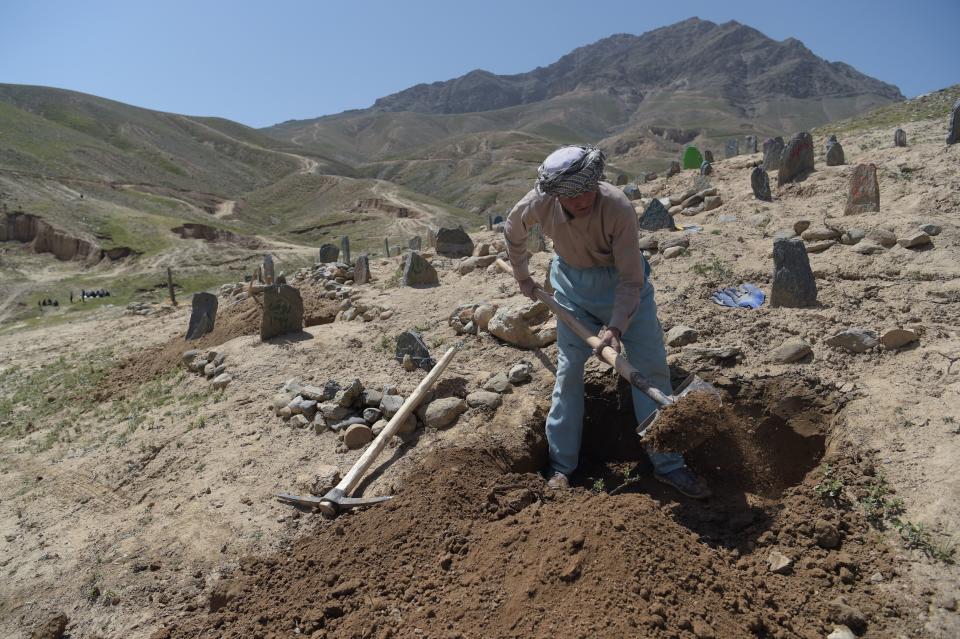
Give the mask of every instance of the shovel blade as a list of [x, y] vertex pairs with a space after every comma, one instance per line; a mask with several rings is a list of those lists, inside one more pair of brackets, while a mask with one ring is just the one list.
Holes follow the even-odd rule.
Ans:
[[[695, 374], [690, 374], [684, 381], [678, 389], [675, 395], [671, 396], [672, 403], [676, 403], [683, 400], [683, 398], [692, 393], [697, 392], [704, 392], [711, 393], [720, 399], [721, 395], [718, 389]], [[642, 440], [650, 428], [659, 416], [660, 410], [659, 408], [652, 413], [641, 423], [637, 426], [636, 431]]]

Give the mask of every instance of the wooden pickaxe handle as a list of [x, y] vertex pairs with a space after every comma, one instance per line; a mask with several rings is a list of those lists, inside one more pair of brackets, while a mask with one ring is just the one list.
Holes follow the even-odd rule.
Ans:
[[[605, 346], [600, 353], [600, 358], [611, 366], [625, 379], [631, 384], [643, 392], [661, 406], [667, 406], [674, 403], [674, 399], [651, 385], [627, 359], [609, 346]], [[558, 302], [555, 297], [538, 286], [533, 294], [542, 302], [562, 321], [595, 351], [601, 342], [600, 338], [581, 322], [569, 311]], [[496, 264], [504, 272], [513, 275], [513, 270], [511, 266], [501, 259], [497, 259]]]

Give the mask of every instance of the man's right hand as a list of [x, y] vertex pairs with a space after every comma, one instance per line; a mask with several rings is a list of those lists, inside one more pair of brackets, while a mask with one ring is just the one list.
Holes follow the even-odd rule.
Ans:
[[532, 300], [536, 301], [535, 290], [542, 287], [534, 281], [530, 276], [525, 279], [518, 281], [518, 285], [522, 294]]

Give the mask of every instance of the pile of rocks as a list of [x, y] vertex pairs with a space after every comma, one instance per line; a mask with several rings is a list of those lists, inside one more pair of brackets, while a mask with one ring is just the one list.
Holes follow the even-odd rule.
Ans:
[[384, 320], [388, 319], [393, 316], [394, 312], [392, 309], [385, 308], [378, 305], [369, 305], [354, 298], [349, 297], [342, 300], [340, 304], [340, 311], [336, 318], [341, 321], [361, 320], [365, 322], [369, 322], [377, 319]]
[[236, 282], [223, 284], [218, 291], [218, 296], [227, 299], [237, 302], [244, 300], [247, 296], [247, 284], [243, 282]]
[[166, 306], [161, 304], [146, 302], [132, 302], [128, 304], [123, 312], [123, 315], [128, 315], [149, 316], [167, 313], [172, 311], [172, 307]]
[[329, 300], [344, 299], [355, 293], [353, 286], [355, 275], [354, 267], [344, 263], [319, 263], [310, 268], [301, 269], [294, 273], [292, 281], [309, 281], [320, 286], [326, 291], [325, 296]]
[[454, 270], [461, 275], [466, 275], [478, 269], [491, 267], [498, 257], [505, 260], [507, 259], [506, 247], [503, 239], [496, 239], [491, 242], [480, 242], [475, 245], [472, 256], [466, 257], [456, 263]]
[[694, 215], [715, 209], [722, 205], [722, 199], [716, 186], [703, 189], [692, 188], [680, 193], [669, 196], [669, 207], [668, 212], [672, 217], [678, 214], [689, 215]]
[[226, 354], [212, 350], [203, 353], [199, 350], [192, 349], [184, 352], [181, 361], [188, 370], [202, 375], [211, 381], [212, 386], [216, 391], [225, 388], [232, 380], [232, 376], [226, 372]]
[[654, 253], [658, 253], [665, 259], [672, 259], [687, 254], [690, 244], [690, 238], [689, 234], [676, 235], [665, 235], [661, 233], [642, 236], [639, 241], [639, 245], [645, 257], [650, 258]]
[[891, 230], [879, 227], [842, 229], [834, 224], [828, 225], [811, 226], [810, 220], [799, 220], [794, 224], [792, 232], [788, 230], [777, 231], [774, 238], [790, 238], [799, 235], [806, 244], [807, 253], [822, 253], [837, 244], [852, 246], [855, 252], [865, 255], [875, 254], [898, 245], [908, 249], [918, 249], [932, 243], [931, 237], [939, 234], [942, 230], [940, 226], [933, 224], [923, 224], [919, 228], [899, 235]]

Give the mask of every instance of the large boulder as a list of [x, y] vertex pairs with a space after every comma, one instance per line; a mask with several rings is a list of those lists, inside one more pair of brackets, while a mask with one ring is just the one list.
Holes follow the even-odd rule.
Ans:
[[549, 344], [556, 340], [556, 327], [555, 322], [549, 322], [549, 309], [541, 302], [529, 302], [521, 305], [505, 306], [498, 309], [488, 324], [488, 331], [495, 336], [506, 342], [522, 348], [531, 349], [540, 348]]
[[468, 257], [473, 254], [474, 244], [468, 234], [461, 228], [439, 228], [436, 234], [435, 250], [437, 254], [447, 257]]
[[654, 198], [646, 208], [644, 212], [640, 217], [638, 222], [639, 228], [647, 231], [668, 230], [673, 231], [677, 229], [673, 218], [658, 198]]
[[811, 135], [807, 132], [799, 132], [789, 141], [783, 151], [778, 172], [778, 185], [782, 185], [799, 179], [814, 169], [814, 160], [813, 141]]
[[285, 334], [303, 331], [303, 302], [298, 289], [286, 284], [280, 284], [264, 288], [264, 294], [260, 333], [262, 340]]

